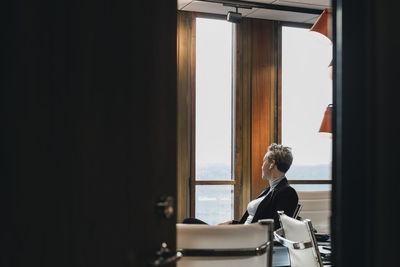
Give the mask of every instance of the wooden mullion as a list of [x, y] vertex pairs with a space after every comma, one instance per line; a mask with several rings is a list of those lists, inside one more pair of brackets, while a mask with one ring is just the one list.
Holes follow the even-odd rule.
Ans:
[[192, 33], [191, 39], [192, 37], [191, 44], [192, 44], [191, 49], [191, 108], [191, 116], [192, 114], [191, 123], [191, 161], [190, 194], [190, 214], [193, 218], [195, 215], [195, 181], [196, 177], [195, 168], [195, 139], [196, 111], [196, 87], [195, 89], [196, 83], [196, 15], [192, 13], [192, 30], [191, 35]]
[[282, 27], [281, 23], [278, 23], [276, 35], [277, 49], [277, 106], [276, 104], [277, 112], [277, 130], [276, 128], [277, 134], [277, 141], [280, 145], [282, 142]]
[[242, 103], [243, 99], [240, 88], [241, 80], [241, 76], [238, 72], [239, 67], [241, 63], [240, 56], [237, 52], [241, 50], [241, 46], [238, 42], [238, 26], [236, 23], [233, 27], [232, 38], [233, 36], [232, 48], [232, 55], [233, 69], [232, 73], [233, 79], [232, 89], [233, 105], [233, 118], [232, 125], [234, 125], [233, 130], [232, 138], [233, 138], [232, 146], [233, 152], [233, 161], [232, 166], [233, 168], [232, 177], [236, 182], [234, 189], [234, 218], [238, 218], [240, 211], [240, 203], [242, 188], [242, 179], [243, 157], [243, 144], [242, 140], [243, 136], [243, 115], [242, 111], [243, 107]]
[[236, 181], [232, 180], [224, 180], [226, 181], [218, 180], [207, 180], [201, 181], [197, 180], [196, 182], [195, 180], [195, 185], [235, 185], [236, 183]]
[[291, 184], [332, 184], [332, 180], [289, 180], [287, 181]]

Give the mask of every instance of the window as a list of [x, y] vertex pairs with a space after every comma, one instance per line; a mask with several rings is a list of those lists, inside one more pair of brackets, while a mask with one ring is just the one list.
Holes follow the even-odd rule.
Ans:
[[293, 150], [294, 160], [292, 166], [286, 175], [297, 190], [326, 190], [330, 189], [332, 153], [332, 139], [318, 132], [327, 106], [332, 103], [332, 81], [329, 76], [328, 66], [332, 58], [332, 46], [316, 38], [308, 29], [282, 26], [282, 74], [281, 97], [281, 140], [283, 144], [290, 146]]
[[233, 218], [234, 206], [234, 190], [235, 182], [232, 177], [233, 168], [232, 163], [232, 57], [232, 40], [233, 33], [232, 24], [223, 20], [208, 19], [197, 17], [196, 22], [196, 72], [195, 101], [195, 125], [194, 150], [195, 167], [192, 176], [192, 205], [192, 215], [211, 224], [216, 224]]

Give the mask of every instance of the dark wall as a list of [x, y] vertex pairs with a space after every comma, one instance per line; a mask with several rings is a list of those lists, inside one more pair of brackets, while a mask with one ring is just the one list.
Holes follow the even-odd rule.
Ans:
[[333, 210], [332, 225], [335, 259], [335, 266], [398, 266], [399, 230], [397, 219], [400, 201], [400, 189], [398, 161], [400, 148], [399, 129], [397, 121], [399, 92], [398, 79], [400, 73], [398, 68], [400, 40], [398, 34], [399, 24], [397, 12], [399, 6], [397, 2], [388, 0], [378, 1], [348, 1], [338, 0], [333, 3], [337, 7], [335, 43], [336, 71], [334, 82], [334, 110], [336, 117], [334, 123]]
[[7, 1], [2, 8], [2, 37], [3, 48], [0, 105], [1, 144], [0, 153], [0, 185], [1, 217], [0, 266], [143, 266], [165, 240], [174, 249], [175, 245], [175, 219], [165, 220], [155, 215], [154, 204], [162, 194], [176, 196], [176, 1], [86, 1], [50, 1]]

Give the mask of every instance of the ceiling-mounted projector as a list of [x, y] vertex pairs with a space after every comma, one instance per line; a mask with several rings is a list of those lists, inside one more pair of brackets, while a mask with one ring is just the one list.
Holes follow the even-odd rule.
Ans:
[[240, 23], [242, 18], [242, 14], [237, 12], [237, 9], [236, 12], [232, 11], [229, 11], [227, 14], [227, 21], [234, 23]]

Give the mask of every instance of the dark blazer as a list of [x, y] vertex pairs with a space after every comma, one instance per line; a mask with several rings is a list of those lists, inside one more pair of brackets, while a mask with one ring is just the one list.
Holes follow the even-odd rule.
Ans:
[[[289, 216], [293, 216], [293, 215], [298, 203], [298, 197], [296, 192], [288, 183], [287, 179], [285, 177], [276, 187], [271, 193], [267, 195], [264, 199], [259, 205], [257, 209], [254, 217], [252, 223], [256, 222], [260, 219], [274, 219], [274, 228], [277, 229], [280, 227], [279, 217], [277, 211], [282, 210], [285, 214]], [[247, 209], [240, 221], [232, 221], [235, 223], [244, 224], [249, 216]], [[259, 198], [265, 195], [269, 192], [270, 188], [271, 187], [267, 187], [257, 198]]]

